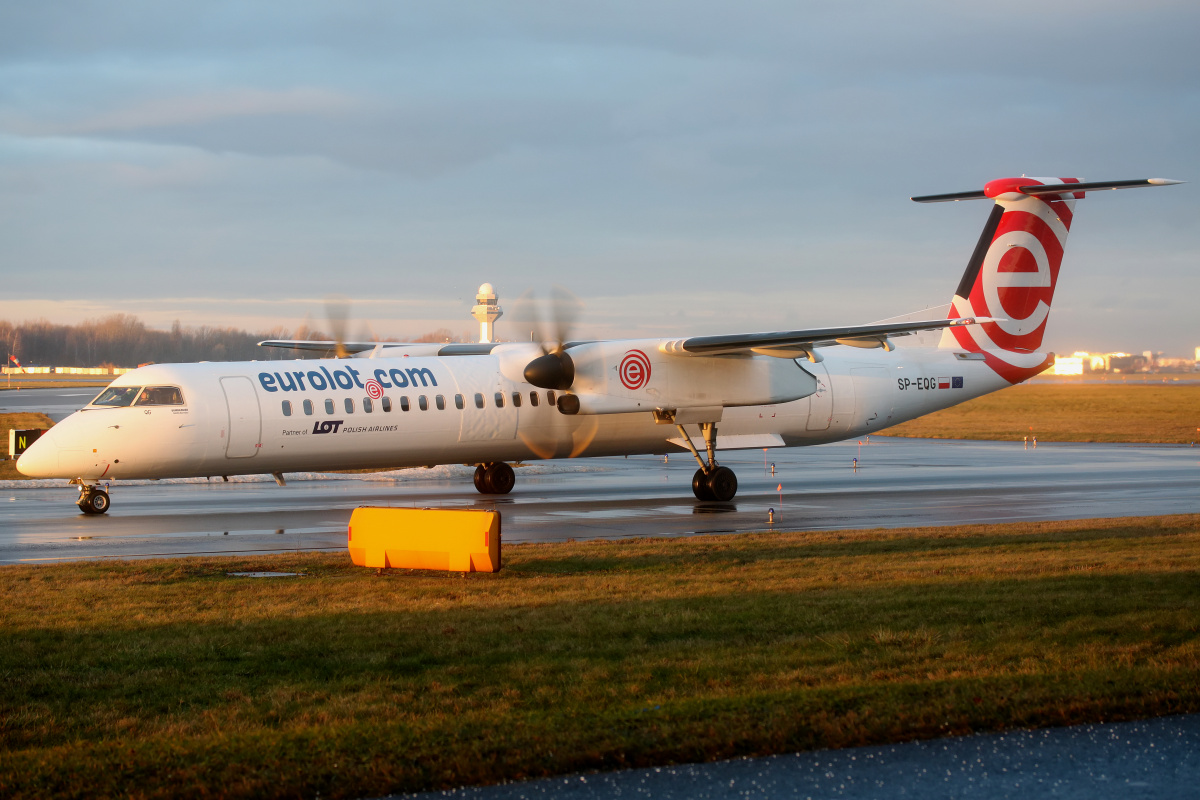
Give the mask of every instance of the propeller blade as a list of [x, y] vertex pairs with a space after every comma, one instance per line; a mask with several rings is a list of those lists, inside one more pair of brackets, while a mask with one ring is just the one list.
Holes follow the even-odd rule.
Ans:
[[521, 294], [512, 305], [508, 316], [511, 324], [516, 326], [519, 341], [536, 341], [542, 349], [543, 354], [550, 352], [547, 348], [543, 322], [539, 311], [537, 298], [530, 289]]
[[345, 347], [347, 322], [350, 314], [350, 303], [347, 297], [340, 295], [331, 295], [326, 297], [325, 302], [326, 315], [331, 331], [332, 337], [336, 343], [335, 352], [337, 358], [346, 358], [351, 354]]
[[578, 298], [561, 286], [551, 287], [548, 309], [556, 345], [554, 351], [561, 352], [565, 344], [570, 338], [571, 333], [583, 307]]

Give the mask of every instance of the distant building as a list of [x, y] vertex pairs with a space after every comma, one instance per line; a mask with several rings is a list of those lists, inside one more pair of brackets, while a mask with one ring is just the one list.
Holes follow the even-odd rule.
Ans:
[[1084, 370], [1084, 358], [1079, 354], [1072, 356], [1056, 356], [1055, 359], [1052, 374], [1057, 375], [1082, 375]]
[[1181, 372], [1200, 371], [1200, 346], [1195, 351], [1196, 359], [1167, 357], [1160, 351], [1144, 351], [1140, 356], [1122, 352], [1102, 353], [1076, 352], [1069, 356], [1056, 357], [1054, 366], [1050, 374], [1061, 375], [1076, 375], [1088, 373], [1112, 373]]

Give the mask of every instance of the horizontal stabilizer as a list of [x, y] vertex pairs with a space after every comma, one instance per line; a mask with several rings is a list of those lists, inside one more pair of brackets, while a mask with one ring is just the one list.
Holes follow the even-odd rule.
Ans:
[[1181, 184], [1183, 181], [1158, 178], [1148, 179], [1044, 184], [1034, 183], [1022, 184], [1020, 179], [1003, 179], [989, 182], [982, 190], [921, 196], [915, 196], [910, 199], [920, 203], [949, 202], [977, 199], [1000, 198], [1003, 194], [1034, 196], [1057, 194], [1072, 194], [1077, 199], [1082, 198], [1083, 192]]

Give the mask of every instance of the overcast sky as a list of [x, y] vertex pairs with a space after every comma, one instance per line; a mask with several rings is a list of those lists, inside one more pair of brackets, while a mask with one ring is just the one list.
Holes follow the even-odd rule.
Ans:
[[[258, 330], [321, 321], [323, 296], [342, 293], [377, 334], [417, 335], [442, 326], [466, 333], [475, 289], [489, 280], [508, 304], [526, 288], [562, 284], [585, 300], [580, 336], [680, 335], [866, 322], [948, 302], [989, 210], [983, 202], [921, 206], [909, 195], [978, 189], [989, 179], [1023, 174], [1109, 179], [1164, 177], [1200, 182], [1200, 7], [1193, 2], [753, 2], [457, 3], [343, 2], [3, 2], [0, 15], [0, 318], [73, 322], [122, 310], [157, 326], [219, 324]], [[1047, 347], [1191, 352], [1200, 342], [1200, 183], [1091, 196], [1079, 204], [1049, 325]]]

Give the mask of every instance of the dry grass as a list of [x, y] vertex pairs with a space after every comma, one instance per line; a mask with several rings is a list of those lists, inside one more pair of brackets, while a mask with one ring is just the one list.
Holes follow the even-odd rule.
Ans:
[[[350, 566], [344, 554], [0, 567], [0, 796], [364, 796], [568, 772], [882, 742], [965, 732], [1200, 710], [1200, 516], [904, 530], [777, 534], [506, 547], [506, 570], [494, 576], [401, 572], [383, 576]], [[257, 569], [304, 571], [303, 578], [259, 580], [228, 577], [227, 572]]]
[[1125, 443], [1188, 443], [1200, 440], [1200, 384], [1129, 386], [1107, 384], [1026, 384], [1012, 387], [887, 429], [886, 435], [933, 438], [1000, 440], [1021, 440], [1026, 436], [1035, 436], [1041, 441], [1112, 442]]

